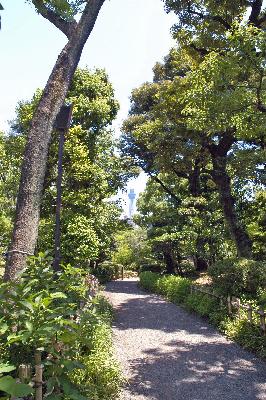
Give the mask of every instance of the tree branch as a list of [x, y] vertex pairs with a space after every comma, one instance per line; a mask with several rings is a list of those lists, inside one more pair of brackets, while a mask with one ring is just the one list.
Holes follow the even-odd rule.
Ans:
[[231, 25], [225, 20], [220, 16], [218, 15], [204, 14], [196, 11], [192, 11], [191, 8], [188, 12], [191, 14], [193, 14], [199, 16], [201, 19], [206, 20], [211, 20], [217, 22], [218, 22], [224, 26], [227, 30], [229, 30], [231, 29]]
[[191, 44], [189, 46], [196, 51], [202, 56], [204, 56], [210, 53], [209, 52], [209, 51], [204, 48], [200, 48], [196, 47], [197, 46], [193, 43], [189, 43]]
[[152, 178], [150, 179], [152, 179], [156, 182], [160, 184], [160, 185], [166, 193], [168, 193], [175, 201], [178, 205], [182, 202], [180, 200], [172, 191], [172, 190], [167, 187], [158, 177], [151, 174], [148, 175]]
[[73, 19], [69, 21], [68, 21], [63, 18], [58, 14], [46, 6], [45, 5], [42, 0], [34, 0], [32, 1], [37, 10], [44, 18], [48, 20], [69, 38], [70, 38], [73, 32], [76, 28], [77, 26], [77, 22]]
[[222, 133], [221, 138], [218, 143], [218, 144], [211, 143], [208, 147], [210, 152], [212, 156], [219, 156], [223, 157], [226, 156], [232, 145], [235, 141], [234, 132], [235, 134], [235, 129], [231, 128]]
[[249, 18], [249, 24], [252, 24], [258, 27], [259, 25], [259, 19], [258, 19], [261, 12], [263, 0], [254, 0], [251, 7], [251, 12]]

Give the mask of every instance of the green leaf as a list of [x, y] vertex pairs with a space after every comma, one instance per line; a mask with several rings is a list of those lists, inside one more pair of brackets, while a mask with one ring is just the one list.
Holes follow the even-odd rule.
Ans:
[[12, 371], [16, 369], [15, 367], [7, 364], [0, 364], [0, 373], [8, 372]]
[[22, 300], [24, 301], [20, 301], [18, 304], [24, 305], [23, 306], [31, 311], [35, 310], [34, 309], [32, 303], [28, 302], [30, 301]]
[[0, 379], [0, 390], [4, 391], [12, 396], [19, 397], [25, 396], [29, 394], [33, 393], [33, 389], [30, 385], [24, 384], [16, 383], [15, 379], [10, 376], [5, 376], [1, 378]]
[[54, 292], [56, 293], [51, 293], [51, 298], [55, 299], [59, 298], [57, 299], [62, 298], [67, 298], [67, 296], [62, 292]]
[[8, 329], [9, 328], [7, 324], [6, 323], [2, 323], [0, 326], [0, 334], [3, 335]]
[[69, 372], [75, 369], [83, 369], [86, 367], [83, 364], [77, 361], [65, 360], [62, 362], [62, 366], [63, 364]]
[[34, 331], [33, 330], [33, 325], [30, 321], [26, 321], [25, 323], [26, 327], [29, 331], [30, 332]]
[[8, 336], [7, 339], [7, 340], [9, 344], [21, 341], [21, 340], [23, 337], [23, 335], [20, 335], [12, 334]]

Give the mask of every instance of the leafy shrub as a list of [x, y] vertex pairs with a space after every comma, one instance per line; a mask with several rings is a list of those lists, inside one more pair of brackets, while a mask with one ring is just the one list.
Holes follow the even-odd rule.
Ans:
[[153, 273], [149, 271], [144, 271], [146, 272], [142, 272], [139, 277], [140, 279], [140, 286], [145, 289], [149, 291], [156, 291], [156, 284], [160, 277], [160, 275]]
[[258, 302], [259, 306], [266, 307], [266, 290], [263, 290], [259, 292], [258, 298]]
[[185, 298], [188, 294], [190, 290], [191, 283], [189, 279], [177, 276], [172, 275], [162, 276], [158, 274], [151, 272], [147, 271], [141, 273], [139, 277], [140, 277], [140, 285], [144, 288], [150, 291], [153, 291], [166, 297], [171, 301], [178, 304], [183, 302]]
[[174, 303], [179, 304], [183, 302], [188, 295], [190, 291], [191, 282], [189, 279], [177, 276], [172, 275], [168, 275], [160, 278], [157, 283], [157, 289], [158, 293], [165, 295], [167, 299]]
[[[92, 298], [91, 289], [95, 290], [95, 279], [84, 271], [67, 266], [55, 279], [51, 266], [51, 260], [42, 254], [32, 259], [28, 267], [21, 277], [19, 283], [11, 282], [0, 284], [0, 318], [1, 344], [0, 353], [3, 362], [7, 365], [12, 361], [15, 367], [22, 363], [29, 363], [34, 364], [34, 356], [38, 355], [41, 362], [45, 365], [44, 376], [46, 383], [44, 395], [48, 400], [56, 397], [77, 400], [83, 400], [87, 399], [82, 394], [90, 391], [93, 384], [93, 399], [112, 399], [120, 381], [118, 369], [111, 355], [111, 346], [110, 321], [112, 317], [112, 310], [106, 299], [97, 297]], [[93, 375], [93, 383], [88, 380], [80, 383], [73, 378], [78, 374]], [[16, 376], [8, 378], [10, 383]]]
[[142, 272], [148, 271], [156, 273], [160, 273], [164, 272], [165, 268], [165, 266], [160, 264], [142, 264], [139, 269], [140, 274]]
[[209, 268], [209, 273], [212, 278], [215, 289], [224, 296], [232, 295], [240, 297], [243, 293], [255, 297], [260, 289], [265, 288], [266, 284], [266, 263], [258, 261], [243, 259], [228, 259], [223, 261], [218, 262]]
[[187, 276], [191, 275], [195, 273], [195, 267], [193, 263], [188, 261], [182, 261], [179, 265], [179, 269], [181, 270], [183, 274]]
[[92, 273], [99, 279], [100, 283], [105, 283], [112, 280], [112, 279], [116, 279], [120, 276], [120, 272], [122, 267], [122, 265], [112, 262], [108, 261], [104, 261], [96, 266], [96, 267], [92, 269]]
[[209, 316], [214, 313], [215, 313], [220, 309], [219, 302], [216, 298], [209, 296], [209, 295], [198, 292], [194, 293], [192, 293], [187, 296], [185, 300], [185, 304], [188, 309], [194, 311], [198, 313], [202, 316]]
[[262, 335], [259, 327], [252, 324], [245, 318], [238, 319], [234, 319], [227, 317], [223, 321], [220, 325], [221, 330], [230, 338], [238, 343], [245, 348], [249, 350], [254, 351], [259, 355], [264, 358], [266, 358], [266, 336]]
[[76, 370], [71, 374], [71, 378], [81, 389], [81, 393], [89, 399], [95, 399], [107, 400], [116, 399], [121, 387], [122, 381], [120, 369], [116, 361], [113, 356], [112, 349], [111, 329], [109, 324], [104, 323], [95, 325], [91, 330], [91, 349], [88, 355], [81, 356], [80, 360], [85, 368]]

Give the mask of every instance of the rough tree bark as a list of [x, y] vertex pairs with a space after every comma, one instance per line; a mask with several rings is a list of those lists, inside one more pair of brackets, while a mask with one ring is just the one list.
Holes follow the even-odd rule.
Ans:
[[228, 130], [222, 137], [218, 144], [212, 144], [208, 147], [212, 158], [213, 169], [211, 173], [218, 190], [220, 202], [228, 228], [237, 248], [238, 257], [252, 258], [252, 243], [245, 229], [239, 220], [238, 216], [235, 209], [235, 201], [231, 189], [231, 180], [226, 170], [227, 162], [227, 154], [231, 147], [234, 141], [233, 133]]
[[[49, 78], [37, 109], [34, 115], [28, 135], [27, 142], [25, 150], [16, 209], [16, 214], [11, 245], [8, 254], [4, 278], [6, 280], [15, 280], [20, 272], [24, 269], [26, 261], [27, 254], [33, 254], [37, 240], [40, 208], [41, 198], [46, 167], [49, 144], [54, 123], [57, 115], [64, 101], [70, 84], [79, 61], [84, 46], [93, 28], [99, 12], [105, 0], [88, 0], [79, 22], [74, 21], [66, 21], [55, 13], [47, 8], [43, 5], [39, 10], [40, 14], [47, 19], [63, 32], [67, 36], [68, 41], [59, 56]], [[39, 0], [35, 0], [40, 4]]]

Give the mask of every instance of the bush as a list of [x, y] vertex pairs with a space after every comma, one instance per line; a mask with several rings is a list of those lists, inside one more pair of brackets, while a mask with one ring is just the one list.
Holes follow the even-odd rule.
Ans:
[[261, 357], [266, 358], [266, 336], [262, 336], [261, 332], [259, 327], [252, 324], [246, 319], [232, 319], [228, 317], [220, 324], [221, 330], [230, 338], [238, 343], [245, 348], [249, 350], [254, 351]]
[[263, 290], [259, 292], [258, 301], [259, 306], [261, 306], [265, 308], [266, 306], [266, 290]]
[[151, 272], [147, 271], [140, 274], [140, 285], [147, 290], [156, 292], [156, 293], [164, 295], [168, 299], [173, 302], [177, 304], [182, 303], [187, 295], [189, 294], [191, 283], [189, 279], [171, 275], [163, 276], [159, 276], [161, 275]]
[[217, 292], [224, 296], [232, 295], [241, 297], [241, 295], [246, 294], [252, 297], [256, 297], [261, 289], [265, 288], [266, 284], [266, 263], [252, 260], [242, 259], [229, 259], [218, 262], [209, 268], [209, 274], [212, 278], [214, 286]]
[[140, 274], [142, 272], [148, 271], [156, 273], [160, 273], [164, 272], [165, 268], [165, 266], [160, 264], [142, 264], [139, 269]]
[[104, 261], [96, 266], [96, 267], [92, 269], [92, 273], [99, 279], [100, 283], [105, 283], [112, 280], [113, 279], [118, 279], [120, 275], [120, 272], [122, 268], [122, 265], [112, 262], [108, 261]]
[[96, 313], [93, 320], [90, 317], [84, 325], [83, 337], [88, 340], [89, 348], [83, 348], [82, 354], [78, 357], [78, 361], [82, 363], [85, 368], [74, 370], [70, 375], [71, 381], [77, 385], [84, 396], [89, 399], [96, 400], [109, 400], [116, 399], [120, 390], [122, 383], [122, 377], [120, 368], [113, 355], [112, 342], [112, 336], [110, 323], [113, 316], [113, 309], [106, 299], [100, 295], [96, 300]]
[[157, 282], [160, 277], [158, 274], [153, 273], [149, 271], [144, 271], [146, 272], [142, 272], [139, 276], [140, 280], [140, 286], [145, 289], [149, 291], [156, 291], [156, 286]]
[[219, 301], [215, 298], [203, 293], [196, 292], [196, 293], [189, 294], [185, 300], [185, 304], [188, 309], [196, 312], [202, 316], [206, 317], [210, 317], [213, 314], [219, 312], [220, 308]]
[[168, 275], [160, 278], [157, 283], [157, 291], [161, 294], [166, 295], [167, 299], [174, 303], [179, 304], [183, 302], [190, 292], [191, 282], [189, 279], [177, 276], [172, 275]]

